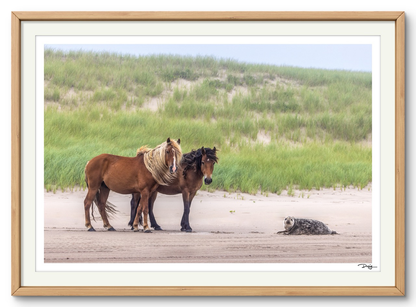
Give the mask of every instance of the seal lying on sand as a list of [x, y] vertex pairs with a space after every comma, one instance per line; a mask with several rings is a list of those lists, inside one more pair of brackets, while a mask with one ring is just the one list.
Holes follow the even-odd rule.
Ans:
[[319, 221], [310, 219], [298, 219], [292, 216], [288, 216], [284, 219], [283, 224], [285, 230], [276, 233], [282, 233], [288, 235], [318, 235], [337, 234], [336, 231], [333, 231], [330, 229], [323, 223]]

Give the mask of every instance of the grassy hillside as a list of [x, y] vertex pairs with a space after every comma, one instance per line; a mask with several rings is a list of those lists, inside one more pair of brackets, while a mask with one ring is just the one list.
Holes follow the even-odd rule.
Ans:
[[65, 53], [53, 50], [45, 50], [45, 185], [48, 189], [84, 186], [83, 169], [89, 159], [104, 152], [132, 157], [141, 145], [156, 146], [168, 137], [181, 138], [184, 152], [204, 146], [219, 148], [220, 163], [216, 167], [211, 188], [255, 193], [259, 190], [277, 192], [292, 187], [307, 189], [341, 185], [366, 186], [371, 180], [371, 130], [372, 126], [371, 73], [307, 69], [250, 64], [208, 57], [184, 57], [165, 55], [138, 57], [104, 53], [78, 52]]

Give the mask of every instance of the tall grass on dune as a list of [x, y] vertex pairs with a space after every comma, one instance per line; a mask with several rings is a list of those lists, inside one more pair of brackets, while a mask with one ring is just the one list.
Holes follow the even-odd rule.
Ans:
[[337, 143], [325, 146], [315, 143], [311, 143], [304, 146], [295, 148], [288, 144], [276, 144], [258, 147], [254, 151], [251, 147], [246, 147], [238, 152], [228, 148], [221, 155], [221, 160], [215, 173], [215, 179], [211, 188], [226, 190], [239, 190], [243, 192], [255, 193], [259, 190], [277, 193], [285, 189], [291, 184], [301, 189], [309, 189], [324, 187], [331, 187], [334, 183], [346, 186], [364, 186], [371, 182], [371, 149]]
[[[57, 50], [45, 49], [45, 144], [45, 184], [47, 188], [85, 186], [83, 170], [87, 161], [101, 152], [134, 157], [137, 148], [143, 145], [156, 146], [168, 137], [181, 138], [184, 153], [202, 146], [219, 148], [220, 163], [215, 167], [213, 184], [208, 188], [253, 193], [259, 191], [278, 193], [290, 186], [307, 189], [344, 185], [364, 186], [372, 180], [371, 168], [372, 162], [371, 136], [372, 130], [371, 73], [296, 68], [243, 63], [228, 59], [218, 59], [211, 57], [185, 57], [170, 55], [133, 56], [79, 51], [65, 53]], [[158, 109], [149, 109], [146, 104], [158, 101]]]
[[371, 90], [372, 84], [371, 73], [342, 71], [336, 70], [313, 69], [257, 64], [249, 64], [228, 59], [217, 59], [213, 57], [203, 56], [192, 57], [188, 56], [162, 55], [138, 56], [124, 55], [102, 52], [101, 53], [80, 51], [63, 52], [58, 50], [46, 49], [44, 70], [45, 80], [49, 80], [52, 86], [64, 88], [74, 88], [78, 90], [93, 90], [99, 87], [109, 87], [131, 91], [138, 85], [144, 88], [153, 87], [159, 82], [170, 82], [180, 79], [192, 81], [202, 78], [214, 78], [220, 76], [220, 72], [224, 71], [228, 74], [226, 83], [234, 86], [239, 85], [253, 86], [278, 78], [284, 78], [295, 81], [306, 86], [323, 86], [334, 83], [356, 85], [363, 88]]
[[239, 137], [235, 137], [232, 145], [227, 144], [227, 139], [222, 132], [222, 123], [212, 123], [196, 120], [183, 120], [171, 117], [160, 116], [151, 112], [120, 112], [114, 113], [98, 108], [88, 113], [83, 110], [74, 111], [70, 114], [61, 112], [49, 107], [45, 112], [45, 185], [56, 185], [60, 187], [85, 186], [83, 170], [87, 161], [93, 157], [102, 153], [107, 153], [134, 157], [137, 148], [143, 145], [156, 146], [168, 137], [181, 138], [184, 152], [204, 146], [209, 147], [217, 146], [222, 149], [219, 153], [220, 163], [215, 167], [214, 180], [211, 188], [225, 190], [237, 190], [254, 193], [258, 190], [276, 192], [286, 188], [291, 183], [302, 189], [330, 187], [334, 184], [364, 186], [371, 181], [371, 148], [340, 142], [325, 144], [314, 142], [296, 146], [286, 142], [275, 142], [266, 146], [258, 143], [248, 144], [244, 135], [244, 124], [237, 129], [243, 134]]

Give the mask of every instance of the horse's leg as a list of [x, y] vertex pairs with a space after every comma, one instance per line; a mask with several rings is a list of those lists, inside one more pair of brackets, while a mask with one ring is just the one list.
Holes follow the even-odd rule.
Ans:
[[142, 211], [142, 198], [141, 198], [137, 205], [137, 209], [135, 215], [135, 217], [133, 223], [133, 229], [131, 229], [135, 232], [139, 231], [138, 224], [139, 226], [139, 217], [141, 217]]
[[186, 191], [182, 191], [183, 200], [184, 206], [184, 210], [181, 221], [181, 231], [185, 231], [186, 230], [185, 223], [185, 212], [186, 208], [185, 210], [186, 207], [184, 198], [185, 198], [183, 193]]
[[149, 214], [151, 226], [153, 228], [156, 230], [163, 230], [157, 223], [155, 219], [153, 211], [154, 205], [154, 203], [157, 197], [157, 192], [155, 192], [150, 196], [149, 201]]
[[133, 225], [134, 231], [139, 231], [138, 227], [139, 219], [139, 218], [143, 211], [143, 228], [144, 232], [148, 233], [151, 232], [151, 231], [148, 225], [148, 211], [149, 191], [146, 189], [141, 192], [141, 197], [135, 219]]
[[151, 230], [148, 224], [148, 220], [149, 208], [148, 203], [149, 205], [149, 200], [150, 196], [148, 191], [144, 191], [146, 192], [142, 193], [142, 198], [141, 202], [143, 202], [143, 228], [145, 233], [150, 233], [151, 231]]
[[97, 198], [98, 207], [103, 223], [103, 227], [107, 229], [109, 231], [115, 231], [115, 230], [110, 224], [108, 220], [107, 213], [105, 208], [106, 204], [109, 194], [110, 190], [108, 188], [105, 184], [102, 184], [98, 193]]
[[138, 193], [133, 193], [132, 196], [132, 198], [130, 202], [131, 208], [130, 220], [128, 224], [130, 227], [131, 225], [131, 230], [134, 230], [133, 225], [136, 214], [136, 213], [138, 209], [140, 198], [140, 194]]
[[192, 229], [189, 224], [189, 220], [190, 204], [190, 195], [189, 191], [185, 190], [183, 190], [182, 193], [183, 198], [184, 210], [181, 225], [181, 231], [192, 232]]
[[185, 218], [185, 214], [183, 213], [181, 221], [181, 231], [184, 231], [185, 229], [184, 224], [185, 224], [184, 220]]
[[184, 204], [184, 212], [182, 216], [181, 223], [181, 231], [185, 231], [186, 230], [185, 225], [185, 201]]
[[90, 217], [90, 212], [91, 205], [95, 198], [97, 193], [98, 189], [94, 189], [90, 187], [89, 189], [88, 187], [88, 192], [86, 197], [84, 200], [85, 221], [85, 226], [87, 227], [88, 231], [94, 231], [96, 230], [92, 227]]
[[192, 230], [192, 229], [190, 225], [189, 218], [190, 211], [192, 202], [194, 197], [195, 196], [197, 191], [193, 192], [191, 192], [189, 198], [189, 205], [188, 220], [188, 225], [191, 232]]
[[183, 196], [184, 210], [181, 221], [181, 231], [185, 231], [186, 230], [185, 223], [186, 217], [185, 210], [186, 212], [186, 207], [184, 198], [184, 194]]

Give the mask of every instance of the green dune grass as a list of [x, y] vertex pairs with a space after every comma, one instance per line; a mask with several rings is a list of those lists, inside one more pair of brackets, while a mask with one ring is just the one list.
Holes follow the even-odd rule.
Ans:
[[[184, 57], [165, 55], [138, 57], [104, 53], [81, 52], [64, 52], [47, 49], [45, 53], [45, 175], [44, 183], [47, 190], [85, 187], [83, 170], [87, 161], [101, 152], [134, 157], [137, 148], [143, 145], [155, 146], [165, 141], [167, 137], [181, 138], [183, 152], [203, 146], [219, 148], [220, 162], [215, 168], [211, 189], [254, 193], [258, 191], [278, 193], [290, 186], [302, 189], [352, 185], [362, 187], [371, 182], [372, 153], [371, 144], [372, 114], [371, 91], [371, 73], [310, 69], [241, 63], [236, 61], [204, 57]], [[159, 103], [156, 110], [145, 106], [153, 101]]]

